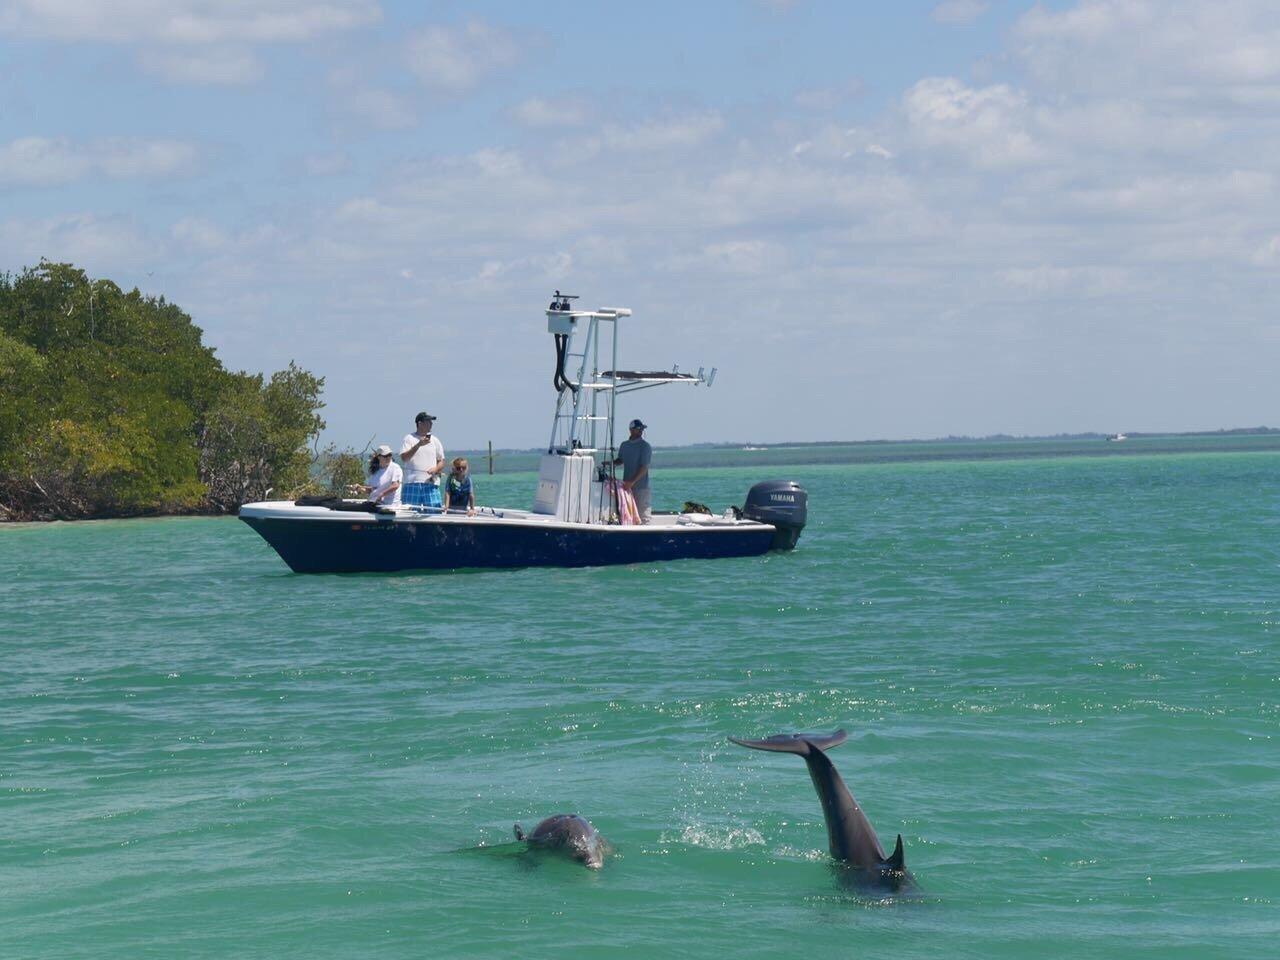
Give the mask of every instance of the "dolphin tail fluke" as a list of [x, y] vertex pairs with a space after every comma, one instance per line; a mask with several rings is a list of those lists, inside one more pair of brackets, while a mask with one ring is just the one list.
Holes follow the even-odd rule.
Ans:
[[521, 825], [517, 822], [514, 826], [514, 833], [517, 841], [524, 841], [526, 837]]
[[731, 737], [727, 738], [732, 742], [745, 747], [767, 751], [793, 753], [805, 756], [814, 747], [824, 751], [844, 743], [847, 738], [847, 732], [841, 729], [829, 734], [780, 734], [764, 739], [754, 740]]
[[905, 862], [902, 835], [898, 834], [894, 850], [890, 857], [884, 863], [894, 871], [901, 872], [905, 871]]

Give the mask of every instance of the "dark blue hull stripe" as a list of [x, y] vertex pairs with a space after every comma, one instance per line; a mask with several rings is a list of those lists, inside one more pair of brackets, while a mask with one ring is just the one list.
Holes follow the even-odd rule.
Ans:
[[409, 523], [369, 520], [337, 521], [240, 517], [275, 549], [292, 570], [299, 573], [384, 572], [419, 569], [507, 568], [538, 566], [571, 567], [637, 563], [688, 558], [740, 557], [762, 555], [770, 549], [775, 531], [769, 526], [707, 531], [687, 528], [634, 530], [542, 528], [518, 524]]

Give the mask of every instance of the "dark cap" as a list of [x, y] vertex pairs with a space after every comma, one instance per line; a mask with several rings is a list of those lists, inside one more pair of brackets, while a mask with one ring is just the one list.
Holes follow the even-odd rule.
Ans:
[[630, 421], [629, 429], [640, 429], [642, 430], [647, 429], [647, 425], [637, 418]]
[[436, 417], [426, 412], [419, 412], [415, 418], [415, 423], [419, 423], [425, 421], [434, 421]]

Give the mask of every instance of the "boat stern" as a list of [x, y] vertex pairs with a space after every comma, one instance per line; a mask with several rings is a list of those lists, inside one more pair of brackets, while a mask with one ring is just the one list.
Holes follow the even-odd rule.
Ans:
[[776, 530], [770, 550], [789, 550], [794, 549], [807, 521], [807, 491], [796, 481], [771, 480], [755, 484], [749, 491], [742, 512], [744, 518], [772, 525]]

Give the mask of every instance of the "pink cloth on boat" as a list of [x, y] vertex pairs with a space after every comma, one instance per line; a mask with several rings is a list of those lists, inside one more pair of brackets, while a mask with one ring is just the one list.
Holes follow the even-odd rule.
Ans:
[[616, 502], [618, 507], [620, 523], [624, 525], [639, 525], [641, 521], [634, 495], [619, 482], [614, 480], [608, 480], [611, 496], [616, 496]]

